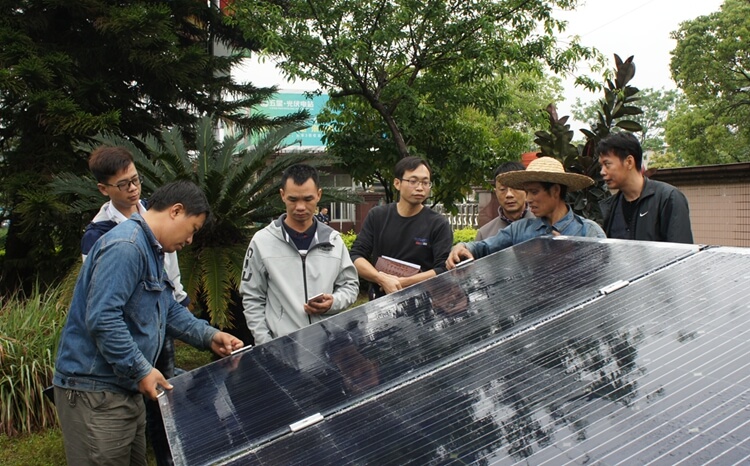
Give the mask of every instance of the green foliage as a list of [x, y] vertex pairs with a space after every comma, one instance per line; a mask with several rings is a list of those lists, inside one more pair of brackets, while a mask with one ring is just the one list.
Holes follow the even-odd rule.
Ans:
[[712, 109], [705, 106], [682, 104], [677, 108], [668, 121], [666, 127], [666, 138], [677, 159], [682, 166], [706, 165], [750, 161], [750, 132], [745, 131], [733, 121], [731, 124], [721, 123]]
[[355, 232], [353, 230], [349, 230], [351, 231], [345, 233], [341, 233], [341, 236], [348, 250], [349, 249], [350, 250], [357, 236]]
[[513, 159], [528, 148], [530, 130], [539, 116], [538, 105], [532, 104], [549, 90], [540, 84], [546, 81], [543, 70], [563, 71], [582, 58], [593, 58], [596, 53], [573, 42], [560, 49], [555, 34], [565, 26], [551, 15], [554, 8], [572, 8], [574, 1], [542, 0], [512, 5], [491, 0], [431, 2], [366, 0], [362, 1], [334, 0], [322, 4], [296, 0], [280, 3], [264, 0], [246, 0], [233, 3], [232, 21], [240, 25], [247, 35], [261, 42], [264, 52], [279, 58], [279, 66], [288, 77], [313, 80], [330, 95], [329, 112], [318, 119], [325, 127], [327, 149], [342, 160], [343, 166], [356, 180], [368, 185], [380, 183], [386, 191], [386, 201], [391, 202], [392, 167], [398, 159], [411, 154], [426, 157], [435, 170], [434, 202], [441, 202], [449, 209], [469, 192], [510, 151]]
[[750, 85], [750, 76], [747, 71], [750, 67], [750, 34], [750, 3], [742, 0], [725, 0], [719, 11], [681, 23], [679, 29], [670, 35], [678, 43], [673, 51], [670, 66], [673, 78], [692, 103], [708, 102], [713, 103], [718, 99], [723, 100], [724, 109], [750, 107], [749, 91], [742, 89]]
[[576, 213], [601, 224], [602, 216], [598, 203], [610, 194], [600, 174], [600, 167], [595, 152], [596, 144], [614, 131], [623, 130], [636, 132], [643, 130], [640, 124], [630, 117], [644, 113], [634, 104], [640, 99], [635, 95], [640, 91], [628, 84], [636, 74], [632, 56], [624, 61], [615, 54], [615, 80], [606, 79], [606, 84], [603, 88], [604, 97], [600, 99], [595, 121], [590, 129], [580, 129], [586, 138], [585, 144], [577, 146], [573, 144], [573, 132], [567, 123], [568, 117], [558, 118], [555, 106], [551, 103], [547, 108], [550, 131], [537, 131], [535, 141], [540, 147], [539, 156], [549, 156], [560, 160], [567, 171], [586, 175], [595, 180], [595, 185], [580, 191], [568, 193], [567, 201]]
[[60, 292], [52, 287], [42, 294], [37, 288], [25, 301], [17, 294], [4, 299], [0, 297], [0, 398], [3, 409], [0, 413], [0, 434], [12, 436], [54, 426], [56, 422], [54, 407], [43, 394], [43, 389], [51, 384], [57, 343], [64, 323], [67, 307], [60, 299]]
[[[465, 228], [463, 229], [458, 229], [453, 231], [453, 243], [454, 245], [460, 242], [466, 242], [473, 241], [476, 236], [477, 230], [472, 228]], [[352, 230], [346, 233], [342, 233], [342, 237], [348, 249], [350, 249], [355, 240], [357, 235]]]
[[675, 153], [670, 151], [668, 151], [663, 153], [655, 154], [650, 158], [648, 165], [649, 170], [661, 168], [676, 168], [684, 166], [682, 161], [678, 159]]
[[476, 237], [477, 230], [472, 228], [466, 228], [462, 229], [458, 229], [453, 231], [453, 246], [461, 242], [467, 242], [474, 241]]
[[[665, 134], [665, 126], [669, 116], [685, 97], [678, 90], [671, 90], [646, 88], [639, 91], [638, 95], [639, 99], [638, 104], [643, 113], [631, 116], [631, 119], [641, 125], [642, 130], [639, 136], [640, 142], [644, 152], [651, 151], [662, 154], [666, 149]], [[600, 108], [600, 103], [594, 101], [583, 105], [579, 98], [573, 108], [573, 116], [580, 121], [584, 121], [590, 125], [595, 125]]]
[[[399, 127], [409, 143], [410, 153], [426, 158], [432, 166], [434, 184], [431, 200], [433, 204], [441, 203], [449, 210], [472, 192], [472, 187], [484, 184], [486, 175], [503, 161], [515, 160], [531, 146], [531, 128], [543, 122], [538, 107], [544, 102], [558, 94], [555, 80], [549, 87], [532, 83], [540, 76], [527, 73], [521, 79], [517, 76], [478, 85], [452, 83], [451, 90], [438, 93], [426, 86], [415, 86], [415, 91], [426, 94], [410, 105], [402, 105], [396, 113], [401, 122]], [[329, 152], [341, 159], [343, 169], [365, 185], [380, 184], [387, 193], [386, 201], [392, 200], [393, 167], [401, 157], [388, 134], [388, 128], [374, 109], [357, 97], [347, 97], [330, 101], [327, 108], [320, 114], [318, 120], [325, 133], [324, 139]]]
[[678, 108], [667, 124], [666, 137], [670, 147], [686, 165], [711, 164], [750, 161], [750, 97], [750, 3], [742, 0], [726, 0], [719, 11], [683, 23], [671, 36], [677, 41], [670, 64], [673, 79], [686, 95], [688, 102]]
[[100, 132], [117, 133], [129, 137], [146, 134], [156, 135], [164, 128], [178, 127], [190, 133], [200, 115], [213, 113], [250, 131], [269, 124], [275, 125], [308, 117], [302, 113], [274, 120], [244, 111], [271, 96], [276, 89], [234, 83], [228, 70], [243, 57], [239, 54], [213, 55], [213, 43], [221, 43], [233, 50], [256, 48], [253, 42], [243, 39], [236, 29], [223, 23], [221, 11], [211, 3], [180, 0], [161, 2], [92, 0], [88, 1], [0, 0], [0, 10], [4, 11], [0, 25], [0, 206], [8, 210], [11, 220], [5, 257], [0, 258], [0, 293], [24, 284], [27, 292], [36, 279], [44, 284], [56, 281], [79, 257], [80, 234], [93, 213], [74, 215], [67, 210], [73, 196], [52, 196], [46, 185], [57, 173], [68, 172], [78, 176], [87, 172], [86, 154], [76, 151], [77, 144]]
[[0, 228], [0, 257], [4, 256], [5, 252], [5, 246], [7, 234], [7, 228]]

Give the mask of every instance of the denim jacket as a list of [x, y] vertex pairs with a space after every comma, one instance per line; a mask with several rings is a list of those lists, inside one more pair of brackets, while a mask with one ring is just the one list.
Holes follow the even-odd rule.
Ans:
[[533, 238], [549, 235], [556, 231], [565, 236], [574, 236], [606, 238], [605, 234], [601, 227], [594, 221], [575, 215], [569, 207], [567, 214], [552, 226], [543, 218], [523, 218], [512, 223], [507, 227], [499, 231], [496, 235], [483, 240], [466, 243], [466, 246], [475, 258], [480, 258], [493, 253]]
[[195, 317], [184, 307], [175, 301], [171, 284], [164, 273], [162, 249], [154, 235], [140, 214], [134, 214], [131, 218], [109, 231], [93, 246], [79, 274], [66, 323], [62, 332], [57, 355], [53, 384], [63, 388], [84, 391], [111, 391], [125, 394], [139, 391], [137, 385], [151, 370], [163, 345], [165, 333], [198, 347], [209, 348], [213, 337], [218, 331]]

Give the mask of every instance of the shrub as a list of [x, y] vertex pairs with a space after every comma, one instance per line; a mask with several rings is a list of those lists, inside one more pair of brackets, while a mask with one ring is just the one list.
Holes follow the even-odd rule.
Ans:
[[61, 301], [59, 288], [51, 288], [42, 293], [36, 288], [29, 298], [24, 300], [18, 295], [13, 295], [8, 298], [0, 298], [0, 404], [2, 408], [0, 415], [0, 433], [10, 436], [33, 432], [56, 425], [55, 407], [43, 394], [43, 389], [51, 384], [57, 343], [65, 320], [67, 306]]
[[[472, 228], [465, 228], [463, 229], [454, 230], [453, 235], [453, 245], [454, 245], [460, 242], [465, 242], [474, 241], [476, 236], [477, 230]], [[352, 229], [346, 233], [342, 233], [341, 235], [348, 249], [351, 249], [353, 243], [356, 239], [357, 236]]]
[[341, 233], [341, 236], [347, 248], [347, 249], [351, 250], [351, 248], [353, 244], [356, 239], [357, 235], [353, 230], [351, 230], [345, 233]]
[[474, 241], [476, 237], [477, 230], [472, 228], [464, 228], [462, 229], [454, 230], [453, 235], [453, 246], [460, 242], [465, 242]]

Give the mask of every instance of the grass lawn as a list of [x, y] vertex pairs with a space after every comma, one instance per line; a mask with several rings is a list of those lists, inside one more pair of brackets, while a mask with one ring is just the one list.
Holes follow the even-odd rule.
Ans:
[[58, 428], [46, 430], [37, 434], [25, 435], [20, 437], [10, 438], [4, 435], [0, 435], [0, 464], [8, 466], [33, 466], [64, 465], [66, 464], [63, 446], [62, 434]]

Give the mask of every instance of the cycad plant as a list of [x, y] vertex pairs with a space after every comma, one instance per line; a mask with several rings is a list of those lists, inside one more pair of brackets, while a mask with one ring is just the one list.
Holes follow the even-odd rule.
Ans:
[[[134, 156], [137, 169], [144, 178], [142, 195], [146, 198], [157, 187], [176, 179], [188, 179], [201, 186], [208, 199], [214, 219], [196, 234], [192, 244], [179, 253], [182, 282], [192, 300], [204, 306], [212, 324], [220, 328], [234, 328], [230, 305], [238, 305], [235, 291], [238, 289], [245, 251], [254, 232], [266, 225], [273, 218], [285, 210], [279, 196], [279, 179], [284, 169], [296, 163], [305, 162], [317, 166], [330, 166], [334, 161], [331, 157], [299, 150], [291, 151], [284, 140], [293, 133], [305, 128], [304, 124], [289, 124], [258, 133], [252, 145], [247, 146], [242, 135], [228, 135], [218, 142], [216, 138], [216, 121], [206, 116], [200, 122], [194, 137], [187, 140], [179, 129], [166, 130], [158, 138], [149, 136], [132, 141], [112, 135], [97, 135], [95, 143], [81, 149], [89, 151], [99, 144], [123, 146], [129, 149]], [[75, 192], [85, 182], [95, 187], [94, 180], [67, 176], [54, 181], [57, 192]]]

